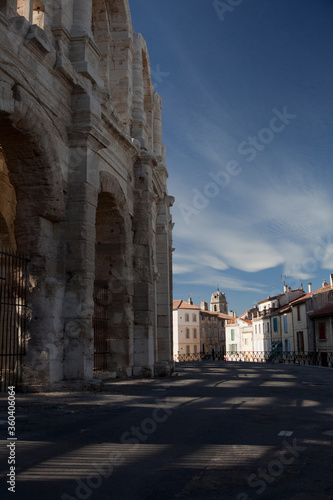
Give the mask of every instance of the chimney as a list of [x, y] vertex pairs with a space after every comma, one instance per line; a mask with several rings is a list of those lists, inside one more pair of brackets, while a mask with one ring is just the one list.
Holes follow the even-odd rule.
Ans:
[[208, 311], [208, 304], [205, 302], [201, 302], [201, 310], [206, 311]]
[[325, 279], [322, 284], [322, 288], [326, 287], [328, 285]]
[[188, 304], [193, 305], [193, 302], [191, 297], [189, 297], [188, 300]]
[[284, 293], [287, 293], [288, 289], [288, 286], [286, 285], [284, 285]]
[[310, 283], [312, 282], [308, 283], [308, 292], [311, 293], [312, 291], [312, 283]]
[[333, 274], [330, 274], [330, 286], [333, 287]]

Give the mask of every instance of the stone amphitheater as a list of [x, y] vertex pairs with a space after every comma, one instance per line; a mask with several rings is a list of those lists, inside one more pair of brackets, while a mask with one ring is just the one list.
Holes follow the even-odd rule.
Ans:
[[172, 370], [172, 219], [169, 211], [175, 199], [168, 195], [165, 150], [162, 141], [161, 101], [152, 84], [147, 46], [142, 36], [133, 31], [128, 0], [0, 0], [0, 244], [3, 251], [23, 254], [29, 258], [27, 292], [28, 318], [22, 363], [23, 383], [51, 385], [64, 380], [87, 381], [97, 377], [168, 375]]

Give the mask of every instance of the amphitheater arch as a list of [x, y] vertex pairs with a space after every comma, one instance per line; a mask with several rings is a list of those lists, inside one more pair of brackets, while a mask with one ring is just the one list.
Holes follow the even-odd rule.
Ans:
[[120, 375], [131, 375], [131, 367], [133, 363], [133, 354], [132, 350], [133, 338], [132, 297], [133, 293], [132, 276], [131, 224], [125, 196], [119, 184], [111, 174], [101, 172], [101, 188], [99, 193], [96, 214], [95, 276], [94, 293], [94, 315], [93, 319], [94, 333], [94, 372], [111, 372]]

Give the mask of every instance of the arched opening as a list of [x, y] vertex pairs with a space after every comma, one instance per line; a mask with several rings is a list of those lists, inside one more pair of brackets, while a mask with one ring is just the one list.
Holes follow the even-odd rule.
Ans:
[[9, 179], [9, 174], [1, 146], [0, 147], [0, 250], [5, 249], [9, 251], [16, 251], [16, 245], [14, 229], [16, 214], [16, 207], [17, 203], [15, 190]]
[[101, 192], [98, 197], [98, 202], [96, 214], [95, 278], [94, 295], [95, 308], [93, 321], [94, 327], [94, 372], [109, 372], [118, 373], [125, 372], [131, 364], [130, 344], [131, 324], [129, 311], [130, 299], [128, 293], [128, 270], [125, 223], [120, 209], [112, 195], [106, 192]]
[[39, 0], [33, 0], [31, 3], [31, 0], [17, 0], [17, 13], [21, 16], [25, 17], [31, 24], [37, 24], [40, 28], [44, 29], [44, 18], [45, 8], [44, 3]]
[[[47, 343], [52, 343], [55, 338], [55, 331], [61, 318], [56, 317], [54, 304], [46, 285], [48, 279], [57, 275], [57, 243], [54, 231], [55, 222], [61, 221], [64, 215], [63, 193], [51, 140], [45, 123], [27, 110], [35, 112], [34, 108], [14, 107], [12, 116], [0, 110], [0, 221], [1, 245], [5, 251], [0, 251], [0, 287], [1, 315], [0, 342], [3, 347], [0, 360], [2, 374], [15, 369], [20, 363], [26, 384], [32, 381], [40, 383], [52, 381], [52, 362], [46, 348]], [[27, 269], [22, 255], [29, 258], [29, 283], [27, 279]], [[16, 355], [15, 359], [9, 366], [3, 359], [13, 360]], [[19, 114], [20, 110], [26, 111], [24, 115]], [[56, 377], [61, 378], [61, 372]]]
[[109, 88], [109, 84], [111, 59], [111, 37], [108, 8], [104, 0], [93, 0], [92, 5], [92, 31], [94, 39], [101, 53], [101, 54], [98, 66], [99, 75], [102, 79], [106, 88]]

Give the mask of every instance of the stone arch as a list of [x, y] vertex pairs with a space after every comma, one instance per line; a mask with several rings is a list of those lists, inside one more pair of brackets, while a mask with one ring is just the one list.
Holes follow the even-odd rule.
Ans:
[[111, 32], [130, 32], [133, 30], [129, 4], [128, 0], [105, 0], [109, 7], [110, 17], [110, 24]]
[[58, 255], [59, 248], [54, 224], [64, 219], [65, 209], [61, 172], [55, 148], [52, 143], [54, 131], [50, 130], [47, 120], [38, 110], [37, 105], [33, 105], [31, 100], [25, 98], [24, 92], [16, 88], [13, 94], [7, 93], [8, 99], [0, 99], [0, 143], [2, 154], [2, 181], [6, 188], [0, 192], [0, 210], [3, 214], [6, 206], [5, 217], [10, 246], [30, 258], [29, 273], [30, 277], [29, 294], [29, 304], [32, 311], [27, 339], [27, 353], [24, 374], [25, 381], [51, 382], [52, 378], [52, 369], [46, 345], [54, 342], [59, 318], [55, 321], [54, 313], [55, 309], [47, 282], [57, 275]]
[[133, 34], [133, 30], [128, 2], [127, 0], [93, 0], [92, 5], [92, 29], [94, 40], [100, 51], [100, 57], [98, 61], [98, 72], [101, 79], [103, 80], [105, 88], [108, 89], [111, 95], [111, 102], [123, 120], [128, 125], [131, 106], [131, 88], [129, 76], [131, 69], [128, 63], [124, 64], [124, 60], [130, 61], [130, 57], [131, 45], [129, 41]]
[[52, 221], [65, 220], [65, 205], [60, 164], [53, 142], [54, 131], [49, 125], [48, 121], [38, 110], [37, 102], [33, 102], [20, 87], [16, 86], [10, 99], [0, 101], [0, 144], [3, 151], [3, 155], [9, 171], [9, 177], [15, 189], [19, 207], [28, 206], [30, 215], [43, 217]]
[[112, 175], [101, 171], [100, 180], [100, 189], [96, 213], [95, 277], [94, 298], [95, 305], [94, 318], [95, 360], [95, 370], [120, 374], [130, 375], [133, 362], [133, 354], [132, 350], [133, 336], [132, 299], [133, 294], [132, 275], [132, 261], [131, 222], [125, 196], [118, 182]]

